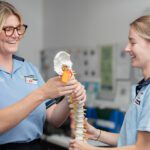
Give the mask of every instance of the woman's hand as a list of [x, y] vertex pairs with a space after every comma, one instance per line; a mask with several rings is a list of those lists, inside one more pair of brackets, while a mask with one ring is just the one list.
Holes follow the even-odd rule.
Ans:
[[96, 147], [94, 147], [88, 144], [81, 141], [75, 140], [71, 140], [69, 144], [69, 150], [96, 150]]
[[86, 138], [89, 139], [93, 140], [97, 140], [98, 136], [99, 138], [100, 131], [87, 122], [87, 120], [86, 118], [84, 122], [85, 124], [86, 134]]
[[73, 93], [74, 89], [76, 89], [77, 85], [77, 83], [76, 79], [72, 78], [66, 83], [61, 82], [61, 78], [58, 76], [56, 77], [54, 77], [48, 80], [44, 85], [39, 88], [40, 92], [41, 91], [44, 98], [45, 99], [51, 99], [65, 95], [67, 95]]
[[81, 83], [77, 82], [76, 87], [73, 92], [72, 95], [72, 97], [74, 101], [78, 101], [79, 103], [84, 105], [86, 100], [86, 92], [83, 85]]

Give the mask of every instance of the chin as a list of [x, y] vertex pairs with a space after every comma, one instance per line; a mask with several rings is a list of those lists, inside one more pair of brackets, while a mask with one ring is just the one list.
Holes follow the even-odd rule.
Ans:
[[138, 68], [139, 66], [137, 63], [133, 62], [131, 63], [132, 67]]
[[11, 47], [10, 46], [9, 51], [14, 52], [16, 52], [18, 48], [19, 47], [14, 46], [16, 47]]
[[138, 65], [137, 61], [132, 60], [131, 63], [132, 67], [139, 68], [139, 63]]
[[10, 49], [9, 52], [11, 54], [15, 54], [17, 51], [17, 49]]
[[137, 64], [133, 64], [132, 62], [132, 67], [137, 68], [141, 68], [141, 66]]

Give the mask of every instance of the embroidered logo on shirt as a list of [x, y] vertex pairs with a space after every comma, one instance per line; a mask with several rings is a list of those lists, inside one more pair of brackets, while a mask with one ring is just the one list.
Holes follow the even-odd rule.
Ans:
[[140, 103], [141, 101], [137, 99], [136, 99], [135, 103], [139, 105], [140, 105]]
[[142, 104], [141, 103], [141, 97], [143, 94], [143, 92], [139, 92], [135, 99], [134, 103], [138, 105]]
[[29, 84], [37, 84], [38, 82], [38, 81], [35, 77], [34, 75], [30, 75], [28, 76], [24, 76], [25, 78], [25, 82]]

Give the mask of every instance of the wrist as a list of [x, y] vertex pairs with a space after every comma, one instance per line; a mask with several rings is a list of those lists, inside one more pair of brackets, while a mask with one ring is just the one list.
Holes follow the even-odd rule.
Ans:
[[101, 136], [101, 130], [100, 129], [96, 129], [94, 134], [92, 138], [93, 140], [98, 141], [100, 140]]
[[98, 135], [96, 141], [101, 141], [101, 132], [102, 132], [99, 128]]
[[39, 101], [43, 101], [46, 100], [45, 95], [44, 97], [44, 92], [40, 89], [36, 89], [34, 92], [34, 94], [35, 98], [39, 100]]
[[46, 86], [46, 84], [44, 84], [36, 90], [39, 95], [41, 95], [42, 99], [44, 100], [48, 99], [52, 99], [51, 95], [50, 97], [50, 92], [51, 91], [47, 92], [48, 90]]

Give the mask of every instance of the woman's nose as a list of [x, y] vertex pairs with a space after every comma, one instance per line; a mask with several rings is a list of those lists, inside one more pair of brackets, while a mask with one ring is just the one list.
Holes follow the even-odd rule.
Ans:
[[128, 43], [125, 48], [124, 51], [127, 52], [131, 51], [129, 43]]
[[17, 29], [15, 29], [13, 35], [11, 36], [15, 37], [19, 37], [20, 35], [18, 33]]

